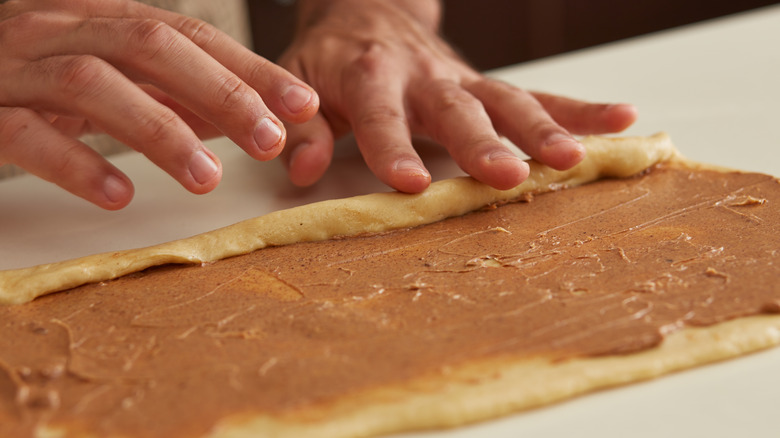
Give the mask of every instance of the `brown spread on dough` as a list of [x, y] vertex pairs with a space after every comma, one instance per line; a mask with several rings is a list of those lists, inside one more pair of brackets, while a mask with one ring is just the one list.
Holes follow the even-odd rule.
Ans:
[[266, 413], [293, 416], [351, 394], [435, 373], [469, 362], [500, 357], [542, 357], [559, 362], [576, 357], [632, 353], [658, 345], [666, 334], [686, 326], [709, 325], [735, 318], [780, 311], [780, 188], [777, 180], [767, 175], [684, 170], [664, 165], [636, 178], [604, 181], [539, 196], [417, 228], [380, 234], [270, 248], [202, 266], [166, 266], [40, 298], [22, 306], [0, 307], [0, 436], [31, 436], [36, 425], [63, 426], [95, 436], [192, 437], [207, 433], [220, 419], [236, 414]]

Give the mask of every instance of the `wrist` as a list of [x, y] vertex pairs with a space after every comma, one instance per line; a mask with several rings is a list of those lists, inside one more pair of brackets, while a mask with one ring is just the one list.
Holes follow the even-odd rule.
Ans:
[[439, 28], [442, 12], [442, 5], [440, 0], [297, 0], [297, 25], [299, 30], [315, 25], [326, 18], [336, 15], [343, 19], [347, 19], [346, 15], [373, 18], [389, 12], [402, 13], [415, 20], [428, 29], [437, 32]]

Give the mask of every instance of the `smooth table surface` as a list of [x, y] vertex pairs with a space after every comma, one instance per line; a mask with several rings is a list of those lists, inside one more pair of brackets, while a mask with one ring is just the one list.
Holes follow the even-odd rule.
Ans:
[[[693, 160], [780, 176], [780, 112], [777, 105], [780, 100], [780, 7], [774, 7], [494, 71], [492, 75], [526, 88], [594, 101], [632, 102], [638, 106], [641, 118], [625, 134], [644, 135], [666, 130], [682, 153]], [[224, 180], [214, 192], [200, 196], [191, 195], [139, 155], [126, 154], [111, 159], [136, 183], [136, 197], [129, 207], [119, 212], [106, 212], [68, 194], [53, 185], [26, 175], [0, 182], [0, 269], [17, 268], [95, 253], [149, 245], [185, 237], [273, 211], [315, 201], [388, 190], [369, 173], [350, 140], [341, 142], [337, 159], [321, 183], [309, 189], [294, 188], [287, 181], [280, 162], [255, 163], [228, 141], [216, 140], [208, 143], [224, 162]], [[646, 437], [667, 436], [780, 436], [776, 418], [780, 399], [780, 347], [769, 351], [622, 388], [594, 393], [552, 406], [464, 428], [446, 431], [402, 435], [406, 438], [552, 436]], [[423, 156], [436, 179], [463, 174], [438, 148], [425, 148]]]

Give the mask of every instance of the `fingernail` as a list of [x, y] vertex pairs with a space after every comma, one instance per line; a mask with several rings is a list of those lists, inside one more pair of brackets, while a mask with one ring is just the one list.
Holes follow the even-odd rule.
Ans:
[[261, 120], [256, 129], [254, 134], [254, 138], [257, 145], [261, 150], [266, 151], [272, 150], [282, 139], [283, 134], [280, 127], [270, 119], [266, 117]]
[[409, 159], [405, 159], [397, 162], [394, 166], [395, 170], [400, 170], [405, 171], [408, 173], [413, 173], [421, 175], [428, 175], [428, 173], [420, 163], [414, 160]]
[[[584, 155], [585, 149], [583, 145], [573, 137], [564, 134], [556, 133], [549, 136], [545, 142], [545, 147], [566, 150], [573, 154], [580, 155]], [[562, 150], [558, 152], [563, 152]]]
[[605, 105], [604, 108], [605, 111], [611, 111], [611, 110], [620, 108], [621, 109], [626, 109], [634, 111], [636, 111], [636, 107], [632, 104], [626, 103], [611, 103]]
[[294, 84], [289, 86], [282, 95], [282, 101], [288, 110], [293, 113], [299, 113], [306, 109], [312, 99], [312, 95], [311, 91], [299, 85]]
[[120, 178], [114, 175], [109, 175], [104, 181], [103, 190], [105, 195], [111, 203], [116, 203], [122, 201], [127, 191], [125, 182]]
[[564, 134], [559, 133], [555, 133], [547, 137], [545, 141], [545, 146], [554, 146], [561, 143], [576, 143], [576, 140], [573, 138]]
[[204, 151], [200, 150], [192, 154], [189, 165], [189, 170], [193, 178], [200, 184], [205, 184], [212, 180], [219, 170], [218, 166]]
[[487, 157], [488, 161], [494, 161], [505, 160], [510, 159], [523, 161], [519, 157], [508, 151], [495, 151], [490, 153]]

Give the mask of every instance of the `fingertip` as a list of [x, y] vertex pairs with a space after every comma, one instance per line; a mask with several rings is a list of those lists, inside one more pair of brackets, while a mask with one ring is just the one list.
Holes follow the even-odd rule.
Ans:
[[290, 181], [297, 186], [302, 187], [310, 186], [317, 182], [323, 175], [331, 163], [332, 153], [332, 147], [314, 142], [306, 141], [292, 147], [290, 151], [288, 169]]
[[311, 119], [317, 113], [319, 106], [319, 98], [317, 93], [309, 87], [298, 84], [291, 84], [285, 88], [281, 96], [281, 101], [288, 114], [284, 119], [289, 122], [296, 123], [302, 123]]
[[287, 168], [290, 181], [297, 186], [304, 187], [314, 184], [322, 177], [330, 165], [333, 157], [334, 145], [334, 137], [327, 122], [322, 115], [317, 115], [306, 123], [300, 125], [290, 124], [286, 125], [287, 131], [287, 145], [281, 155], [282, 160]]
[[133, 198], [134, 190], [133, 186], [129, 179], [123, 175], [110, 174], [103, 180], [102, 190], [103, 198], [95, 203], [102, 208], [113, 211], [121, 209], [128, 205]]
[[198, 194], [206, 193], [214, 189], [218, 184], [221, 179], [222, 173], [222, 168], [218, 158], [205, 148], [192, 153], [188, 165], [188, 170], [194, 184], [184, 184], [192, 192]]
[[528, 163], [506, 150], [499, 150], [492, 153], [487, 156], [487, 176], [483, 182], [499, 190], [507, 190], [515, 187], [525, 181], [528, 177], [530, 170]]
[[279, 155], [284, 147], [286, 136], [286, 130], [277, 122], [268, 117], [263, 117], [256, 126], [253, 134], [255, 145], [254, 150], [246, 151], [254, 158], [263, 161], [267, 161], [272, 159]]
[[570, 168], [582, 161], [586, 153], [586, 148], [578, 141], [569, 135], [558, 133], [548, 136], [540, 150], [539, 161], [557, 170], [565, 170]]
[[621, 103], [608, 105], [605, 109], [604, 115], [607, 132], [620, 132], [626, 129], [636, 121], [638, 117], [638, 109], [632, 104]]
[[392, 167], [390, 175], [388, 179], [388, 184], [395, 189], [401, 192], [408, 193], [419, 193], [425, 190], [431, 184], [431, 175], [421, 162], [417, 160], [409, 158], [397, 160]]

